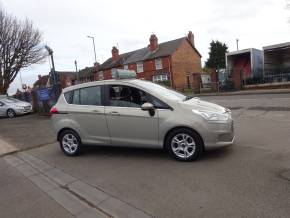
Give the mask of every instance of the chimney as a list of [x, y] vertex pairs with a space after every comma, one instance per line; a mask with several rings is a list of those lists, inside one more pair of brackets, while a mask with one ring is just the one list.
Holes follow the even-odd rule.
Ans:
[[39, 73], [38, 78], [39, 81], [42, 77]]
[[149, 47], [151, 52], [155, 51], [158, 47], [158, 39], [155, 34], [152, 34], [150, 37], [150, 42]]
[[194, 40], [194, 36], [192, 32], [192, 31], [189, 31], [188, 36], [187, 34], [187, 39], [191, 44], [194, 48], [195, 46]]
[[112, 51], [112, 58], [114, 61], [118, 60], [119, 56], [119, 49], [118, 51], [117, 47], [113, 46]]

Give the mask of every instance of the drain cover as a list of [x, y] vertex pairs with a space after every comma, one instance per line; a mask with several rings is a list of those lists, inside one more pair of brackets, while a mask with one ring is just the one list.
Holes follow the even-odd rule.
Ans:
[[284, 171], [280, 174], [282, 178], [287, 180], [290, 181], [290, 170], [285, 170], [287, 171]]

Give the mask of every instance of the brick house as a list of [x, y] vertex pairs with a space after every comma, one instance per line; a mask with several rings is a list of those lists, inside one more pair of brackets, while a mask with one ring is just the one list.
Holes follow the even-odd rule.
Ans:
[[[74, 85], [76, 81], [76, 73], [71, 71], [57, 71], [59, 77], [61, 88], [65, 88], [69, 86]], [[48, 75], [43, 76], [39, 75], [38, 76], [38, 80], [33, 84], [33, 88], [35, 89], [40, 88], [50, 87], [52, 84], [50, 84], [50, 76]]]
[[134, 51], [122, 54], [119, 54], [119, 50], [115, 47], [112, 48], [112, 57], [107, 60], [101, 65], [100, 65], [94, 78], [95, 80], [112, 79], [112, 73], [117, 69], [127, 69], [137, 71], [137, 78], [149, 80], [155, 82], [166, 82], [171, 86], [176, 89], [182, 90], [187, 87], [190, 87], [196, 84], [196, 75], [202, 73], [201, 60], [201, 56], [195, 46], [193, 33], [190, 30], [186, 38], [184, 37], [159, 44], [156, 35], [152, 34], [150, 37], [148, 46]]

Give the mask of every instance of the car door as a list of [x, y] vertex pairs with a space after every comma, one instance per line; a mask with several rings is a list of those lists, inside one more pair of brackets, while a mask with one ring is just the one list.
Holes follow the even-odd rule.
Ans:
[[106, 103], [105, 112], [107, 120], [111, 141], [112, 144], [118, 146], [127, 146], [154, 147], [158, 145], [158, 115], [157, 111], [152, 117], [148, 111], [143, 111], [140, 106], [147, 101], [147, 94], [143, 91], [134, 87], [129, 86], [125, 85], [106, 85]]
[[71, 104], [68, 104], [67, 109], [66, 109], [69, 115], [69, 119], [73, 120], [78, 131], [81, 135], [82, 142], [88, 144], [94, 144], [105, 145], [110, 143], [109, 133], [108, 131], [107, 124], [104, 112], [104, 109], [102, 93], [103, 86], [99, 85], [100, 86], [94, 86], [86, 87], [74, 90], [71, 94]]

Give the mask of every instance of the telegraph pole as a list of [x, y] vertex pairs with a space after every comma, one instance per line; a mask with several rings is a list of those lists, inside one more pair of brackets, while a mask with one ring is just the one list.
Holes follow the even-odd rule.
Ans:
[[59, 81], [58, 80], [57, 74], [55, 70], [55, 67], [53, 55], [53, 51], [50, 47], [46, 45], [45, 48], [48, 52], [51, 58], [52, 67], [51, 71], [53, 83], [53, 88], [55, 93], [55, 97], [57, 101], [59, 95], [60, 95], [58, 84]]

